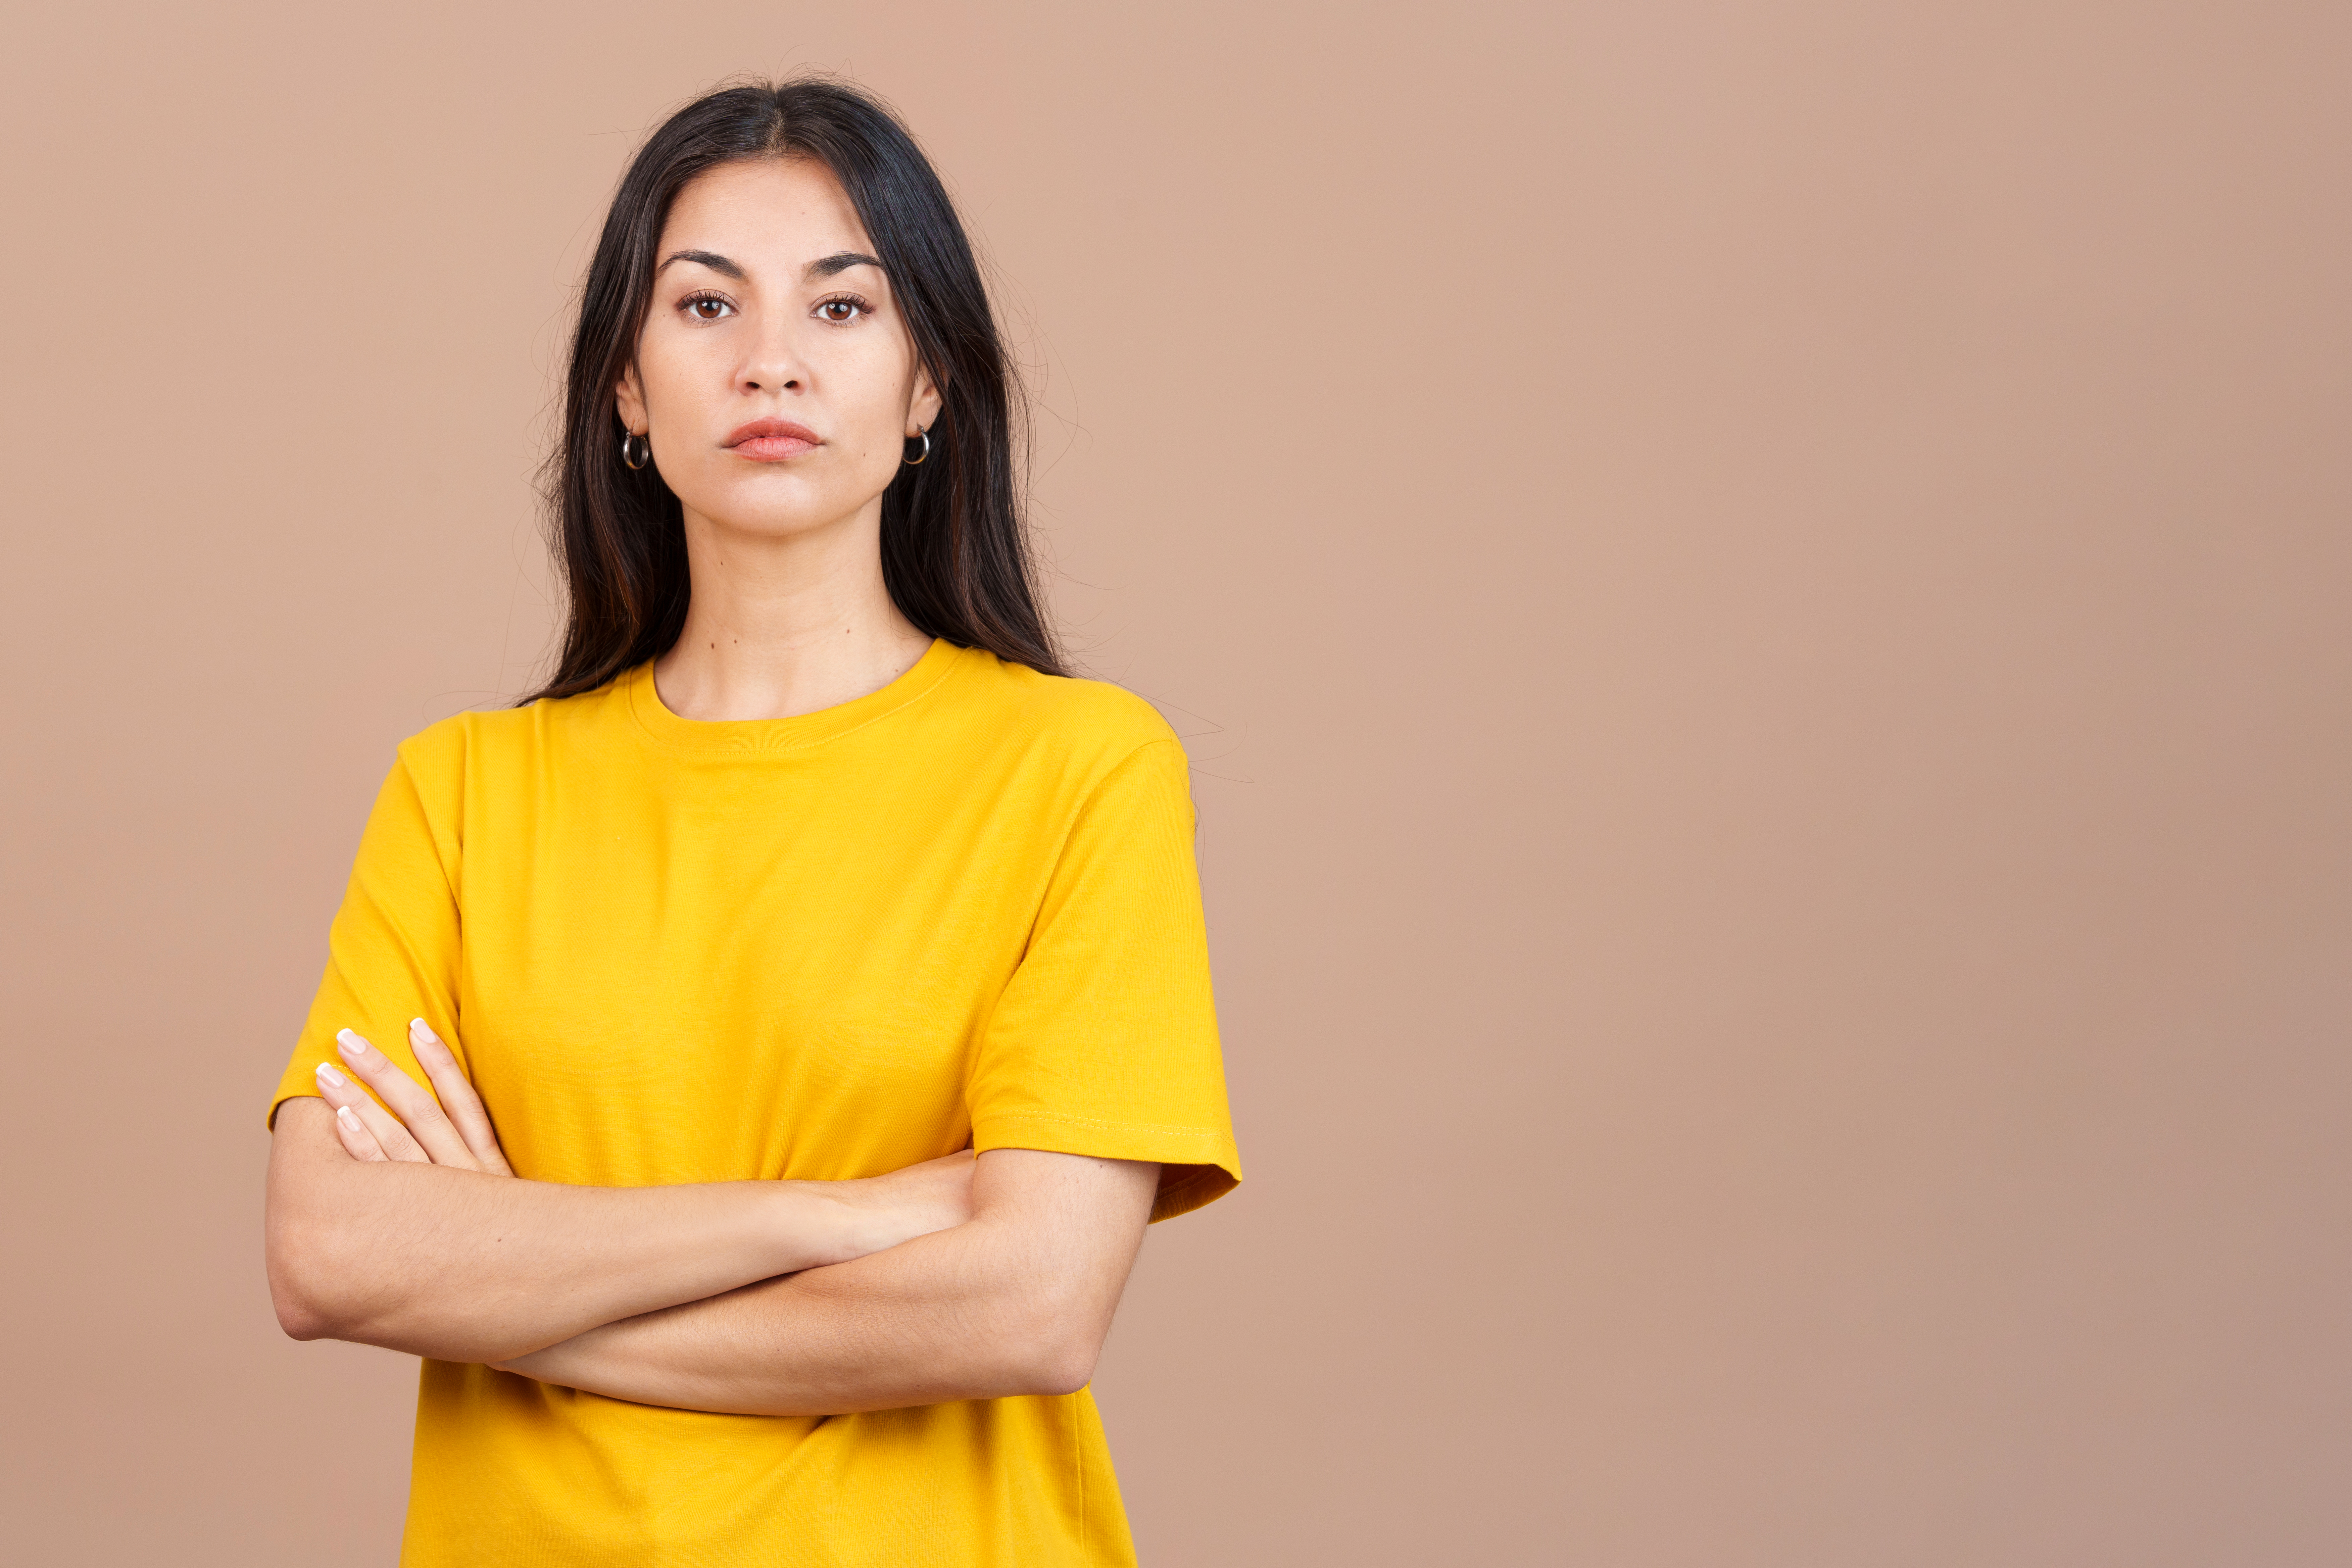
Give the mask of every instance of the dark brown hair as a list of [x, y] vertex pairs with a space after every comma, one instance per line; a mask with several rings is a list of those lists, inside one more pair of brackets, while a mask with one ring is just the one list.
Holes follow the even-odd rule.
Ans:
[[823, 163], [842, 184], [873, 242], [920, 358], [944, 398], [925, 461], [901, 468], [883, 497], [880, 552], [886, 586], [899, 610], [919, 631], [1051, 674], [1066, 673], [1040, 607], [1016, 485], [1014, 381], [977, 264], [953, 205], [919, 147], [892, 113], [858, 88], [813, 77], [715, 91], [675, 113], [645, 142], [620, 184], [588, 272], [568, 369], [562, 428], [547, 473], [552, 548], [566, 588], [569, 615], [555, 673], [523, 702], [590, 691], [670, 647], [684, 626], [690, 589], [680, 505], [652, 463], [634, 471], [622, 461], [614, 387], [631, 363], [651, 299], [656, 249], [672, 203], [691, 180], [720, 164], [757, 158], [805, 157]]

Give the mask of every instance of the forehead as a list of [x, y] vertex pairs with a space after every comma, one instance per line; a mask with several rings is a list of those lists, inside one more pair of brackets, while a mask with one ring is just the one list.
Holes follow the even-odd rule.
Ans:
[[809, 261], [845, 250], [871, 252], [871, 242], [840, 182], [825, 165], [809, 158], [743, 161], [721, 165], [699, 174], [678, 194], [668, 214], [658, 248], [664, 256], [680, 248], [706, 250], [727, 256], [754, 275], [770, 270], [796, 272]]

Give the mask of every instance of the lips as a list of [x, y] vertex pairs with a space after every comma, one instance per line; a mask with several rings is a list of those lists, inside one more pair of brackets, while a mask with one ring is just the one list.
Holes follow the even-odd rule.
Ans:
[[746, 424], [730, 432], [723, 445], [738, 457], [759, 461], [774, 461], [793, 457], [822, 445], [822, 439], [805, 426], [785, 419], [765, 418]]

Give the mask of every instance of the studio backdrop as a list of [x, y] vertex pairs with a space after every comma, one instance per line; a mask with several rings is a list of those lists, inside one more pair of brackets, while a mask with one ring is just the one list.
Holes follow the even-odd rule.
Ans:
[[906, 114], [968, 214], [1034, 391], [1032, 510], [1076, 661], [1158, 703], [1189, 750], [1243, 1189], [1150, 1235], [1097, 1383], [1144, 1561], [1168, 1568], [1465, 1563], [1711, 1568], [2341, 1563], [2352, 1549], [2352, 617], [2351, 12], [2293, 4], [1191, 5], [417, 5], [363, 10], [236, 1], [18, 14], [0, 51], [5, 212], [5, 771], [7, 1537], [25, 1563], [384, 1563], [404, 1507], [414, 1361], [278, 1333], [261, 1272], [262, 1110], [310, 995], [361, 824], [398, 739], [465, 707], [508, 701], [543, 669], [555, 611], [534, 494], [568, 310], [605, 200], [639, 137], [673, 106], [737, 74], [840, 70]]

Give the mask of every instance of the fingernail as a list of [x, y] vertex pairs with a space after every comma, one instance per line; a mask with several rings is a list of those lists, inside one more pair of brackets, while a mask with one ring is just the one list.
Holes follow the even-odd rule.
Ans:
[[438, 1044], [443, 1043], [422, 1017], [411, 1019], [409, 1030], [412, 1042], [418, 1044]]
[[347, 1080], [325, 1062], [320, 1062], [315, 1068], [316, 1074], [320, 1080], [331, 1087], [341, 1088], [346, 1086]]
[[337, 1114], [338, 1120], [354, 1131], [359, 1131], [362, 1126], [352, 1108], [346, 1106], [338, 1108]]
[[340, 1032], [337, 1037], [340, 1050], [345, 1058], [355, 1061], [361, 1058], [368, 1048], [366, 1043], [352, 1031], [346, 1029]]

